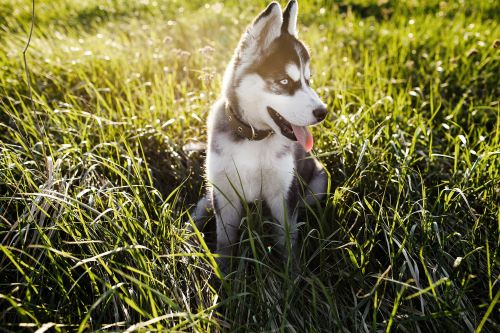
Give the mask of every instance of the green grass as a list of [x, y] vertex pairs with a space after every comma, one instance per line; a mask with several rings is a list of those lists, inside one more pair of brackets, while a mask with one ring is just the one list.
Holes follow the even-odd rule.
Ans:
[[312, 207], [301, 215], [299, 274], [292, 274], [268, 253], [270, 218], [255, 206], [244, 220], [236, 272], [220, 280], [212, 254], [200, 234], [189, 231], [190, 211], [203, 191], [203, 153], [185, 149], [187, 144], [206, 140], [204, 121], [219, 92], [222, 72], [245, 26], [266, 5], [266, 1], [224, 1], [224, 5], [201, 1], [36, 1], [36, 26], [27, 56], [32, 79], [34, 110], [30, 101], [22, 55], [30, 27], [30, 1], [0, 1], [0, 260], [0, 331], [15, 332], [22, 330], [85, 331], [162, 330], [204, 332], [232, 331], [332, 332], [383, 331], [422, 332], [499, 331], [500, 268], [500, 52], [499, 1], [380, 1], [360, 0], [300, 2], [300, 37], [311, 47], [315, 87], [332, 112], [323, 125], [312, 130], [316, 140], [315, 153], [330, 172], [330, 193], [322, 206]]

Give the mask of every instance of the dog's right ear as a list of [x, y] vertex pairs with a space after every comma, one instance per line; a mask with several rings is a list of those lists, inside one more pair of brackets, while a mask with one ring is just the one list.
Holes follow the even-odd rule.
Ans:
[[287, 33], [293, 36], [297, 37], [297, 22], [298, 8], [298, 4], [296, 0], [290, 0], [283, 13], [283, 22], [282, 31]]
[[273, 41], [281, 35], [281, 28], [283, 21], [282, 13], [280, 5], [276, 2], [272, 2], [265, 10], [258, 15], [242, 37], [241, 44], [241, 51], [244, 53], [250, 53], [257, 56], [261, 51], [266, 50], [271, 43]]

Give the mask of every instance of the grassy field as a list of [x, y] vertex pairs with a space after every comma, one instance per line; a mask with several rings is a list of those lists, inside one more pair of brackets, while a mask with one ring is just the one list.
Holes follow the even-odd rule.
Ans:
[[28, 37], [31, 14], [31, 1], [0, 0], [0, 331], [68, 331], [313, 332], [498, 332], [500, 328], [500, 74], [500, 3], [495, 0], [467, 1], [405, 1], [385, 0], [300, 1], [299, 28], [301, 38], [310, 46], [314, 76], [313, 84], [331, 111], [327, 121], [312, 131], [316, 139], [315, 153], [330, 171], [330, 193], [324, 203], [301, 213], [299, 274], [291, 274], [268, 253], [269, 238], [266, 232], [270, 218], [254, 207], [243, 221], [237, 271], [221, 280], [213, 256], [201, 234], [189, 232], [190, 211], [203, 191], [203, 151], [192, 150], [206, 139], [205, 118], [219, 92], [222, 73], [245, 26], [268, 3], [264, 1], [181, 1], [177, 0], [107, 1], [36, 0], [36, 24], [27, 54], [34, 102], [30, 101], [22, 54]]

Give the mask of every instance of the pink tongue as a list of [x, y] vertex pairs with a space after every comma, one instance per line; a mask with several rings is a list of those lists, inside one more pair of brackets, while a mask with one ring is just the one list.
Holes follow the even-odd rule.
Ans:
[[313, 137], [309, 130], [305, 126], [303, 127], [292, 125], [292, 128], [295, 135], [299, 143], [302, 145], [306, 152], [308, 152], [312, 149], [313, 145]]

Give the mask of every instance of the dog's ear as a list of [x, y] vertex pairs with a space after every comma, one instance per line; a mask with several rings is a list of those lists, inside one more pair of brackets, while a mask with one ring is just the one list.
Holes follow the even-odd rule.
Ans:
[[258, 15], [242, 37], [242, 51], [249, 51], [253, 53], [260, 50], [266, 50], [271, 43], [273, 41], [281, 35], [281, 28], [283, 20], [281, 8], [277, 2], [271, 2], [265, 10]]
[[291, 0], [286, 7], [284, 12], [283, 13], [283, 22], [281, 30], [282, 30], [282, 33], [288, 33], [293, 36], [297, 36], [297, 21], [298, 9], [298, 5], [297, 1], [293, 0]]

